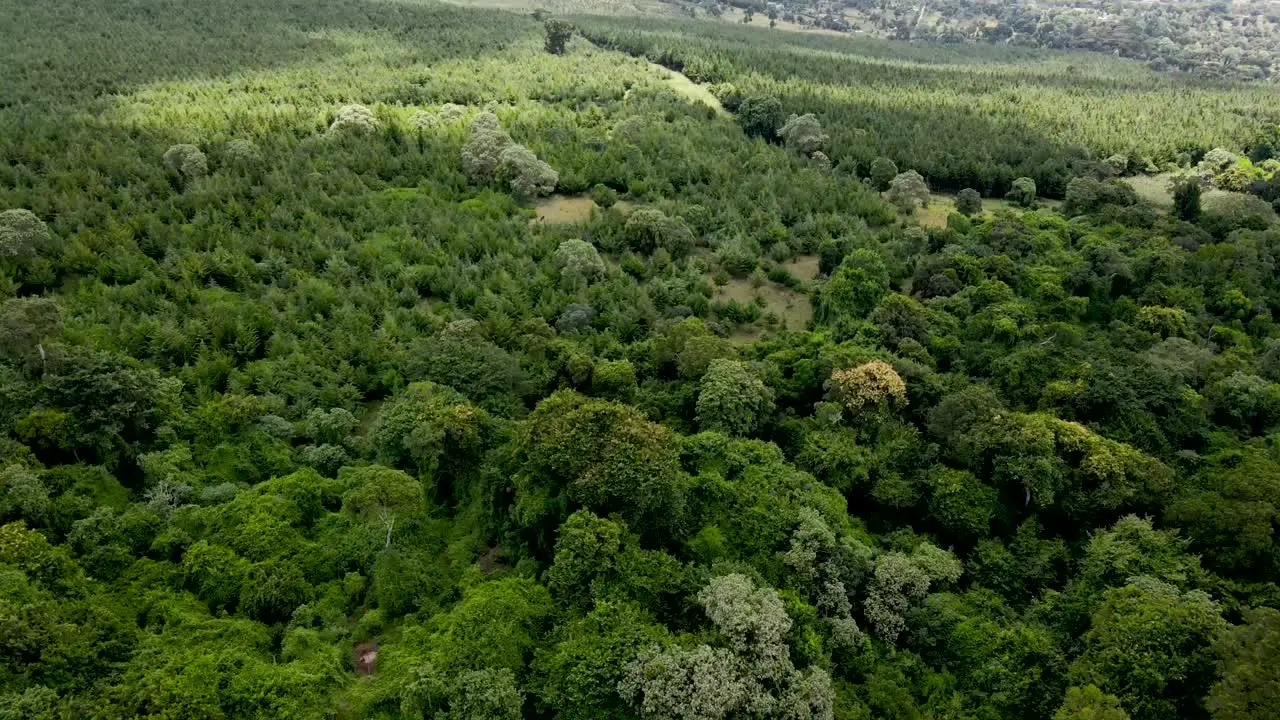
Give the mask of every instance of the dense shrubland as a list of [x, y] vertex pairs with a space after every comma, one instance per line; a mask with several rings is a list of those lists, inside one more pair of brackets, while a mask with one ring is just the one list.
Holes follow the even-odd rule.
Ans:
[[[984, 213], [974, 191], [942, 227], [919, 228], [911, 217], [937, 206], [927, 188], [959, 181], [925, 150], [850, 146], [859, 119], [803, 103], [804, 93], [725, 95], [731, 118], [677, 95], [645, 62], [571, 36], [559, 47], [533, 18], [420, 3], [189, 4], [136, 0], [108, 10], [54, 1], [1, 29], [0, 246], [0, 718], [920, 718], [1245, 718], [1277, 715], [1280, 428], [1280, 227], [1262, 193], [1226, 192], [1238, 167], [1252, 179], [1270, 166], [1232, 154], [1239, 126], [1185, 126], [1205, 174], [1181, 181], [1171, 213], [1146, 204], [1102, 167], [1047, 153], [1064, 175], [1010, 165], [971, 187], [1034, 208], [1038, 194], [1064, 196], [1064, 208]], [[785, 331], [769, 303], [732, 298], [721, 287], [799, 293], [814, 305], [811, 326]], [[534, 223], [533, 197], [552, 191], [593, 197], [593, 212], [568, 224]], [[747, 45], [719, 57], [732, 74], [774, 56], [780, 78], [797, 62], [787, 47]], [[1133, 77], [1107, 86], [1109, 113], [1145, 92], [1181, 97], [1163, 81]], [[1237, 103], [1245, 91], [1201, 88], [1183, 100]], [[997, 146], [985, 136], [948, 146], [956, 154]], [[1179, 145], [1174, 131], [1134, 144]], [[720, 79], [753, 90], [746, 73]], [[810, 261], [818, 277], [791, 273]]]

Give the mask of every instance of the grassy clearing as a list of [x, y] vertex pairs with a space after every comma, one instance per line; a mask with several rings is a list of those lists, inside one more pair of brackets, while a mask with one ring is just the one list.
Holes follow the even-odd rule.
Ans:
[[814, 255], [802, 255], [791, 261], [782, 264], [782, 266], [796, 278], [807, 282], [816, 279], [820, 273], [820, 260], [818, 256]]
[[1139, 197], [1163, 208], [1171, 208], [1173, 204], [1172, 196], [1169, 190], [1169, 183], [1175, 177], [1177, 173], [1163, 173], [1153, 176], [1136, 176], [1122, 179], [1125, 183], [1132, 187]]
[[535, 206], [536, 221], [548, 224], [561, 224], [588, 221], [596, 205], [590, 198], [583, 196], [566, 196], [557, 194], [538, 201]]
[[664, 83], [679, 96], [684, 98], [695, 104], [701, 104], [712, 108], [718, 115], [729, 118], [729, 114], [718, 99], [706, 87], [698, 84], [683, 74], [668, 69], [655, 63], [650, 63], [650, 69], [657, 75], [662, 78]]
[[[914, 216], [917, 222], [924, 227], [945, 227], [948, 216], [956, 210], [954, 195], [943, 193], [931, 193], [930, 206], [916, 210]], [[982, 203], [983, 213], [989, 214], [1004, 210], [1021, 211], [1022, 209], [1003, 199], [991, 198], [983, 198]], [[1062, 204], [1058, 200], [1040, 199], [1041, 206], [1051, 209], [1057, 209]]]
[[[779, 320], [779, 328], [798, 330], [804, 329], [812, 318], [813, 312], [809, 299], [806, 295], [776, 284], [767, 282], [757, 287], [753, 286], [751, 280], [734, 278], [722, 286], [717, 286], [713, 299], [717, 301], [727, 301], [732, 300], [745, 305], [758, 303], [758, 298], [764, 301], [763, 314], [775, 314]], [[739, 330], [739, 334], [746, 338], [754, 339], [761, 334], [761, 328]]]

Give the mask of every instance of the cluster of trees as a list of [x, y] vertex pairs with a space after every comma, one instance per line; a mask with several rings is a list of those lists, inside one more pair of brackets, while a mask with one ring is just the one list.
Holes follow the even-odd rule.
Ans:
[[618, 49], [682, 72], [695, 81], [708, 84], [727, 109], [739, 113], [743, 103], [753, 114], [776, 100], [772, 130], [783, 125], [787, 113], [815, 115], [828, 137], [823, 152], [834, 165], [866, 175], [875, 158], [887, 157], [922, 174], [935, 189], [975, 188], [987, 196], [1004, 196], [1018, 177], [1032, 177], [1043, 197], [1061, 198], [1071, 177], [1082, 174], [1159, 172], [1170, 167], [1189, 168], [1216, 146], [1240, 152], [1273, 145], [1271, 128], [1280, 123], [1276, 89], [1260, 84], [1213, 84], [1163, 77], [1123, 60], [1082, 53], [1047, 53], [1007, 47], [910, 45], [865, 38], [848, 38], [792, 33], [762, 33], [725, 24], [646, 21], [643, 30], [623, 20], [588, 18], [577, 21], [585, 36], [600, 46]]
[[[563, 719], [705, 720], [870, 718], [1224, 720], [1275, 716], [1280, 628], [1280, 223], [1255, 195], [1179, 190], [1174, 212], [1161, 212], [1092, 166], [1065, 180], [1063, 214], [1045, 209], [984, 214], [976, 183], [941, 228], [913, 224], [934, 177], [907, 157], [879, 154], [851, 173], [840, 120], [783, 94], [725, 93], [732, 118], [678, 96], [641, 61], [616, 51], [550, 42], [564, 30], [510, 14], [406, 3], [253, 4], [224, 0], [193, 6], [137, 0], [109, 13], [55, 0], [0, 31], [5, 76], [0, 188], [0, 718]], [[720, 273], [805, 296], [815, 311], [809, 326], [749, 340], [770, 321], [760, 306], [726, 299], [714, 287]], [[198, 62], [179, 45], [210, 31], [227, 49], [181, 80], [143, 76], [166, 68], [139, 52]], [[529, 204], [551, 189], [597, 205], [568, 223], [538, 223]], [[1010, 202], [1035, 207], [1041, 176], [1010, 177]], [[66, 55], [31, 63], [31, 48], [70, 37]], [[290, 54], [337, 28], [331, 56]], [[790, 274], [811, 261], [817, 277]]]
[[1244, 2], [1148, 2], [1125, 0], [1103, 3], [1074, 0], [1027, 1], [981, 0], [974, 2], [941, 1], [924, 4], [902, 0], [781, 0], [734, 0], [731, 4], [744, 8], [746, 12], [768, 13], [799, 24], [846, 32], [856, 29], [899, 40], [919, 40], [950, 44], [983, 42], [1025, 47], [1091, 50], [1144, 61], [1155, 71], [1192, 74], [1215, 79], [1271, 80], [1280, 70], [1274, 38], [1280, 29], [1280, 11], [1267, 0], [1248, 0]]
[[916, 2], [852, 2], [862, 15], [885, 34], [900, 39], [922, 39], [943, 42], [985, 41], [1035, 47], [1094, 50], [1146, 61], [1154, 70], [1196, 74], [1203, 77], [1249, 80], [1273, 79], [1280, 69], [1274, 37], [1280, 28], [1280, 13], [1273, 4], [1262, 0], [1235, 3], [1217, 2], [1140, 2], [1136, 0], [1103, 3], [1063, 0], [1044, 2], [949, 2], [930, 3], [924, 13]]

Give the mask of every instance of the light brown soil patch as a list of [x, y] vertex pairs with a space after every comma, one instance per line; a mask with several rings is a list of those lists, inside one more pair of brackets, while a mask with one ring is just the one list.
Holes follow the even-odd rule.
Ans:
[[559, 224], [581, 222], [589, 219], [592, 211], [596, 206], [590, 198], [583, 196], [552, 195], [548, 198], [538, 201], [535, 207], [537, 221], [549, 224]]

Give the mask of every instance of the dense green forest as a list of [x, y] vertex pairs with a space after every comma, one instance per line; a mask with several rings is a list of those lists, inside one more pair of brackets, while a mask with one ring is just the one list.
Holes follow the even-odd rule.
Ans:
[[[1280, 717], [1280, 198], [1280, 92], [1266, 86], [1172, 79], [1117, 57], [974, 45], [942, 47], [780, 32], [708, 22], [528, 15], [409, 0], [121, 0], [111, 3], [1, 1], [0, 104], [0, 720], [90, 718], [817, 720], [1239, 720]], [[1163, 203], [1139, 194], [1158, 174]]]

